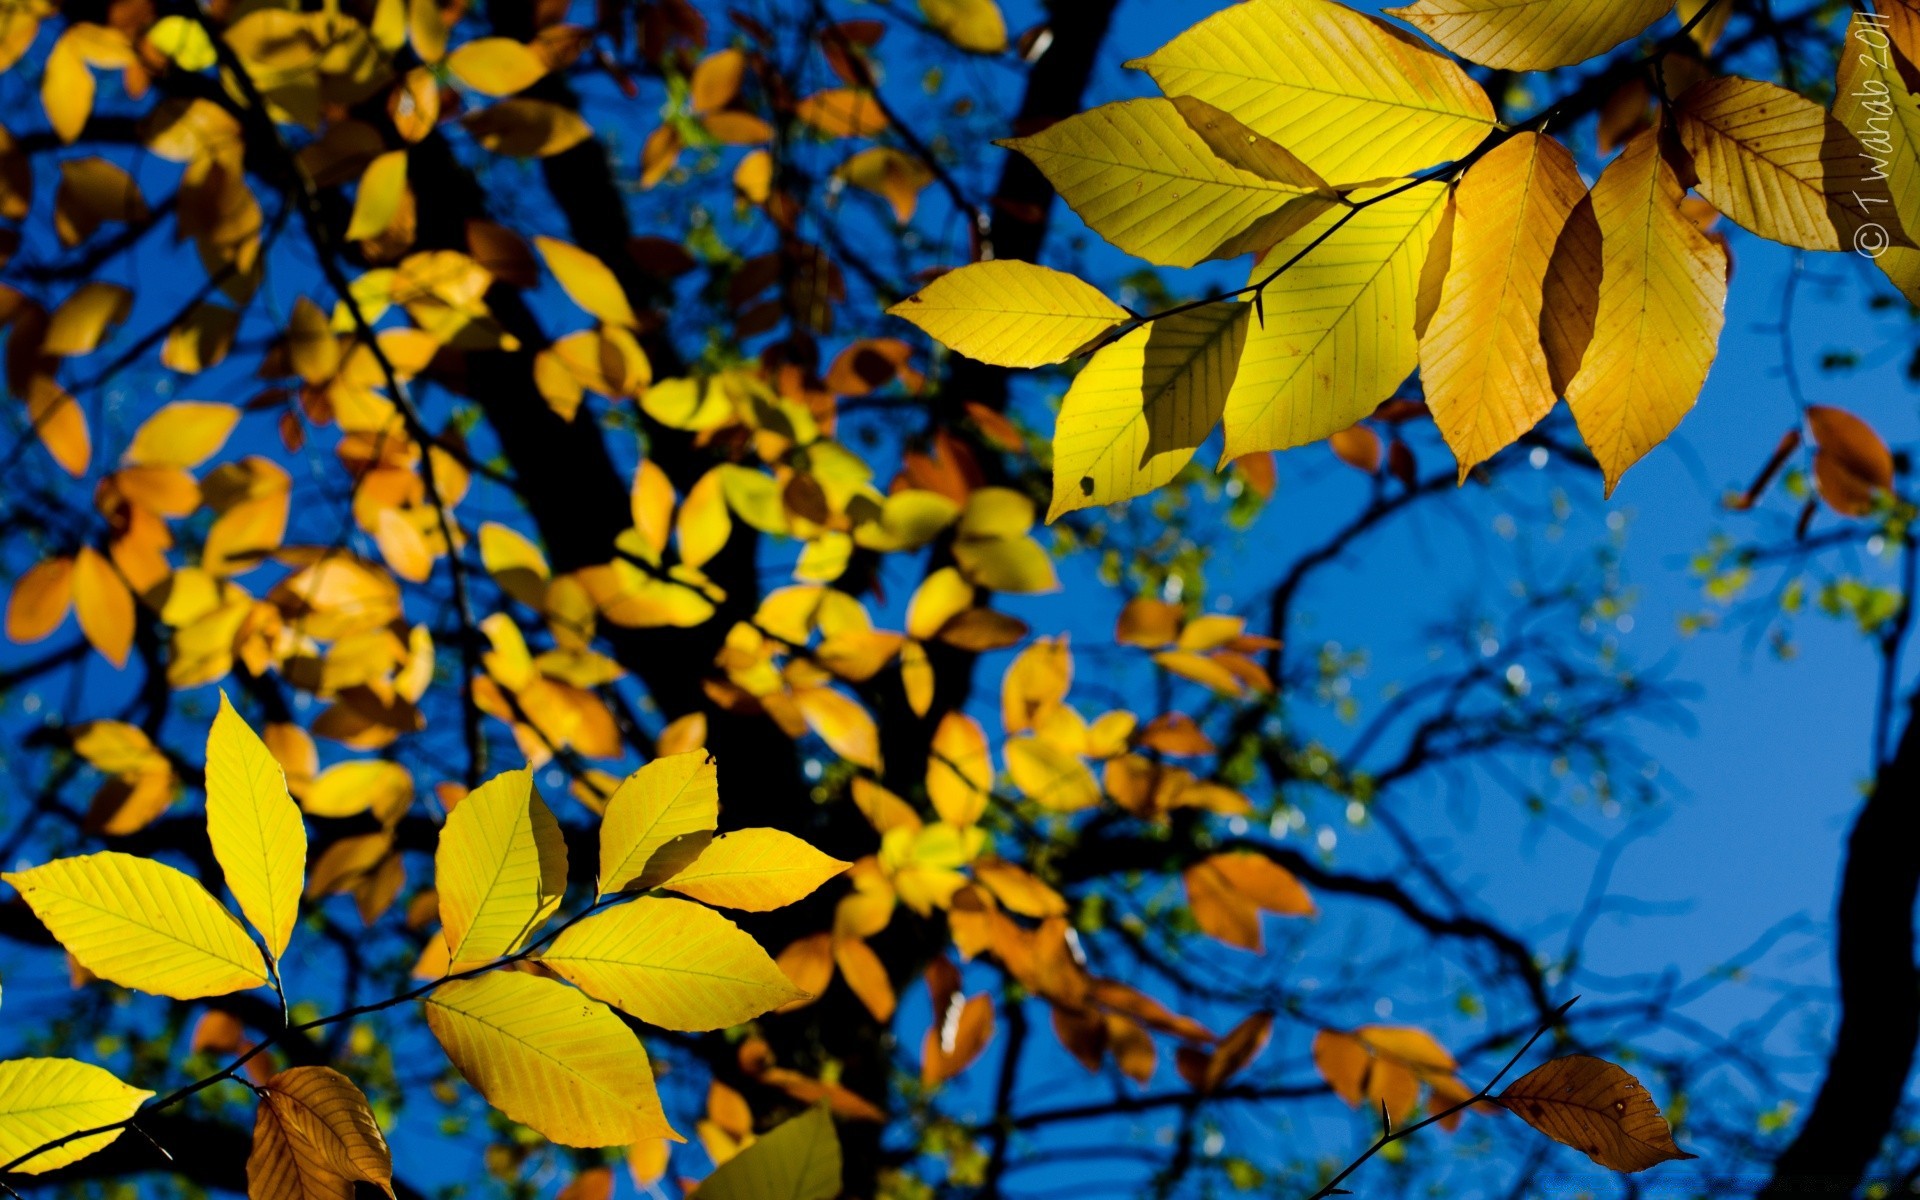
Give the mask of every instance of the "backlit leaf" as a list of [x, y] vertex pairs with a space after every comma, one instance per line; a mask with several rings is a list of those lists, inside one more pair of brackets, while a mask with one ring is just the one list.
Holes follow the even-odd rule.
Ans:
[[[154, 1093], [130, 1087], [102, 1068], [86, 1063], [60, 1058], [21, 1058], [0, 1063], [0, 1163], [10, 1163], [32, 1149], [85, 1130], [115, 1124], [131, 1118]], [[19, 1174], [36, 1175], [73, 1163], [112, 1144], [123, 1131], [118, 1129], [69, 1141], [10, 1168]]]
[[1055, 123], [1038, 134], [1001, 143], [1029, 157], [1091, 228], [1119, 248], [1162, 265], [1191, 266], [1207, 258], [1232, 256], [1272, 244], [1291, 230], [1282, 225], [1263, 238], [1256, 231], [1290, 202], [1315, 197], [1290, 223], [1296, 229], [1334, 200], [1322, 180], [1297, 162], [1287, 179], [1270, 179], [1223, 161], [1187, 123], [1176, 104], [1166, 99], [1140, 99], [1109, 104]]
[[[1855, 15], [1841, 54], [1832, 113], [1833, 119], [1855, 135], [1870, 167], [1885, 172], [1894, 210], [1911, 239], [1920, 233], [1920, 157], [1912, 149], [1920, 144], [1920, 80], [1911, 81], [1894, 49], [1874, 46], [1871, 35], [1876, 31], [1862, 14]], [[1911, 302], [1920, 304], [1920, 250], [1892, 245], [1874, 257], [1876, 263]], [[1919, 14], [1909, 18], [1920, 33]]]
[[1105, 333], [1126, 322], [1129, 314], [1093, 287], [1070, 274], [1014, 260], [994, 260], [952, 270], [887, 311], [908, 320], [959, 353], [998, 366], [1035, 367], [1063, 361]]
[[703, 749], [658, 758], [623, 780], [608, 802], [600, 833], [600, 889], [603, 894], [651, 887], [682, 870], [704, 849], [718, 819], [717, 765]]
[[1600, 55], [1641, 32], [1672, 9], [1674, 0], [1417, 0], [1411, 5], [1386, 11], [1425, 31], [1442, 45], [1470, 61], [1505, 70], [1539, 70], [1576, 63]]
[[1586, 190], [1570, 153], [1557, 140], [1523, 132], [1484, 157], [1470, 169], [1456, 190], [1450, 266], [1437, 311], [1420, 342], [1421, 377], [1435, 421], [1460, 465], [1461, 476], [1533, 427], [1557, 401], [1541, 340], [1540, 321], [1546, 273], [1558, 237]]
[[498, 971], [441, 986], [424, 1003], [427, 1023], [457, 1069], [494, 1107], [558, 1144], [583, 1147], [624, 1146], [650, 1138], [681, 1139], [664, 1117], [645, 1050], [633, 1032], [610, 1008], [557, 981], [517, 972]]
[[1436, 183], [1420, 185], [1355, 212], [1334, 232], [1327, 231], [1345, 210], [1330, 211], [1276, 246], [1255, 265], [1249, 279], [1259, 281], [1291, 262], [1265, 289], [1264, 320], [1248, 330], [1245, 347], [1223, 413], [1225, 440], [1221, 464], [1258, 451], [1318, 442], [1366, 417], [1408, 377], [1420, 357], [1415, 328], [1421, 273], [1447, 204], [1448, 188]]
[[674, 1030], [699, 1031], [735, 1026], [803, 996], [750, 936], [713, 910], [686, 901], [661, 898], [642, 898], [590, 917], [564, 931], [539, 957], [543, 963], [584, 991], [652, 1025]]
[[1251, 304], [1217, 303], [1157, 320], [1100, 349], [1074, 380], [1062, 403], [1055, 431], [1053, 496], [1048, 521], [1080, 508], [1113, 503], [1150, 492], [1176, 477], [1218, 422], [1231, 390], [1251, 323]]
[[1814, 250], [1869, 249], [1874, 243], [1873, 224], [1895, 245], [1908, 245], [1889, 186], [1852, 132], [1815, 102], [1771, 83], [1729, 76], [1703, 82], [1688, 90], [1675, 109], [1677, 130], [1698, 177], [1697, 190], [1716, 209], [1751, 232], [1787, 245]]
[[284, 954], [298, 915], [298, 905], [304, 884], [307, 838], [300, 812], [289, 794], [281, 767], [263, 742], [232, 707], [223, 691], [208, 740], [206, 772], [208, 833], [227, 882], [243, 913], [264, 938], [269, 954], [276, 960]]
[[1656, 132], [1641, 133], [1602, 175], [1592, 192], [1593, 207], [1602, 235], [1603, 270], [1593, 338], [1578, 373], [1566, 387], [1566, 396], [1584, 439], [1601, 465], [1609, 494], [1627, 468], [1669, 435], [1696, 400], [1716, 353], [1726, 299], [1726, 255], [1679, 208], [1685, 191], [1659, 152]]
[[561, 904], [567, 877], [566, 847], [559, 826], [535, 790], [530, 770], [505, 772], [475, 789], [448, 816], [435, 854], [435, 878], [445, 930], [455, 968], [498, 958], [517, 951]]
[[[1485, 93], [1460, 67], [1394, 27], [1333, 0], [1252, 0], [1225, 8], [1193, 26], [1148, 57], [1130, 64], [1146, 71], [1168, 95], [1196, 97], [1218, 107], [1284, 147], [1333, 184], [1349, 184], [1401, 175], [1464, 156], [1492, 130], [1496, 115]], [[1355, 136], [1355, 130], [1392, 129], [1392, 137]]]
[[128, 988], [184, 1000], [215, 996], [267, 985], [267, 969], [259, 950], [241, 925], [199, 882], [175, 868], [147, 859], [115, 851], [60, 860], [0, 877], [15, 887], [56, 939], [93, 974]]
[[842, 1159], [839, 1139], [828, 1107], [822, 1103], [755, 1139], [754, 1143], [732, 1157], [698, 1185], [704, 1200], [832, 1200], [842, 1190]]
[[1598, 1164], [1616, 1171], [1637, 1172], [1666, 1161], [1695, 1157], [1676, 1147], [1668, 1124], [1644, 1087], [1621, 1067], [1594, 1057], [1577, 1055], [1551, 1060], [1509, 1085], [1497, 1101], [1548, 1137], [1582, 1151]]
[[830, 857], [793, 835], [774, 829], [758, 828], [735, 831], [715, 838], [688, 867], [664, 883], [663, 887], [712, 905], [751, 911], [768, 911], [793, 903], [815, 891], [822, 883], [846, 870], [849, 864]]

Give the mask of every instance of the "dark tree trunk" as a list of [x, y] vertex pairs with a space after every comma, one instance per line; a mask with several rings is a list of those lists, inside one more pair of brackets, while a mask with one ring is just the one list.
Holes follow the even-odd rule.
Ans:
[[1817, 1192], [1843, 1194], [1859, 1189], [1893, 1126], [1920, 1037], [1920, 986], [1914, 964], [1914, 908], [1920, 880], [1920, 730], [1920, 696], [1910, 701], [1908, 722], [1894, 756], [1883, 767], [1850, 832], [1836, 920], [1836, 959], [1841, 1017], [1824, 1082], [1799, 1134], [1774, 1165], [1774, 1175], [1762, 1196], [1770, 1198]]

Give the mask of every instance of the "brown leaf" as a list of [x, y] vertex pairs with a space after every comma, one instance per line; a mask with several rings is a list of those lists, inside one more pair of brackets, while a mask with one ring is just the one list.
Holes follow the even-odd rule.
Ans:
[[1823, 499], [1842, 515], [1861, 517], [1872, 511], [1876, 494], [1891, 489], [1893, 478], [1893, 458], [1884, 441], [1866, 422], [1842, 409], [1817, 404], [1807, 408], [1806, 417], [1817, 450], [1814, 463], [1815, 483]]
[[1619, 1066], [1597, 1058], [1575, 1055], [1550, 1061], [1510, 1085], [1497, 1101], [1548, 1137], [1586, 1153], [1595, 1163], [1616, 1171], [1637, 1172], [1665, 1161], [1695, 1158], [1676, 1147], [1669, 1125], [1642, 1085]]

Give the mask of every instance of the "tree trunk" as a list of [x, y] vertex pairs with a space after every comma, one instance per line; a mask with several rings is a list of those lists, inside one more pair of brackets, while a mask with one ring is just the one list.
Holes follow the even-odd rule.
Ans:
[[1836, 959], [1841, 1017], [1825, 1080], [1799, 1134], [1774, 1165], [1774, 1175], [1762, 1196], [1771, 1198], [1820, 1192], [1846, 1195], [1858, 1189], [1892, 1129], [1920, 1036], [1920, 984], [1914, 964], [1914, 907], [1920, 884], [1920, 808], [1916, 808], [1920, 769], [1920, 693], [1909, 700], [1908, 722], [1893, 758], [1884, 765], [1851, 830], [1836, 919]]

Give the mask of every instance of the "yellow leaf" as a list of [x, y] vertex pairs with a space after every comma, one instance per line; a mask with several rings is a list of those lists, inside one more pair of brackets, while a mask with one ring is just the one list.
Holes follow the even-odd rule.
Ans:
[[558, 1144], [583, 1147], [622, 1146], [658, 1136], [684, 1141], [665, 1120], [644, 1048], [633, 1032], [610, 1008], [557, 981], [523, 973], [498, 971], [441, 986], [424, 1002], [427, 1023], [457, 1069], [495, 1108]]
[[1020, 791], [1045, 809], [1060, 812], [1070, 812], [1098, 805], [1102, 791], [1090, 768], [1078, 757], [1038, 737], [1017, 737], [1007, 740], [1004, 748], [1008, 773]]
[[1417, 186], [1355, 212], [1337, 231], [1327, 232], [1345, 211], [1329, 212], [1280, 243], [1254, 266], [1250, 280], [1262, 280], [1286, 263], [1294, 263], [1270, 282], [1264, 296], [1264, 322], [1251, 328], [1225, 407], [1223, 464], [1247, 454], [1317, 442], [1367, 416], [1410, 375], [1419, 360], [1415, 325], [1419, 278], [1447, 202], [1448, 188], [1436, 183]]
[[877, 1021], [889, 1022], [897, 1005], [897, 997], [893, 989], [884, 964], [879, 957], [864, 941], [842, 937], [833, 943], [833, 957], [843, 979]]
[[842, 1192], [842, 1158], [840, 1144], [827, 1104], [820, 1104], [765, 1133], [718, 1168], [698, 1185], [704, 1200], [831, 1200]]
[[887, 128], [887, 117], [871, 92], [849, 88], [835, 88], [821, 91], [805, 97], [795, 105], [795, 115], [826, 137], [874, 136]]
[[53, 459], [71, 475], [78, 477], [86, 472], [90, 458], [91, 444], [87, 421], [78, 403], [48, 375], [36, 375], [28, 384], [26, 399], [29, 419], [33, 428]]
[[1241, 303], [1215, 303], [1155, 321], [1100, 349], [1074, 380], [1062, 402], [1055, 431], [1053, 496], [1048, 521], [1080, 508], [1115, 503], [1150, 492], [1176, 477], [1221, 418], [1247, 338], [1253, 306]]
[[132, 644], [135, 621], [134, 598], [113, 564], [90, 547], [82, 546], [75, 557], [72, 578], [73, 603], [81, 628], [87, 639], [101, 654], [116, 666], [124, 666]]
[[265, 940], [269, 955], [277, 961], [284, 953], [296, 921], [305, 874], [307, 839], [301, 814], [288, 792], [282, 768], [263, 742], [232, 707], [223, 690], [207, 743], [206, 781], [208, 834], [229, 888], [246, 917]]
[[80, 286], [52, 313], [43, 335], [41, 350], [45, 354], [62, 357], [75, 357], [90, 354], [98, 347], [109, 327], [123, 322], [130, 310], [133, 297], [129, 290], [118, 285], [92, 280]]
[[408, 35], [415, 50], [423, 62], [434, 63], [445, 57], [448, 31], [438, 0], [407, 0]]
[[161, 18], [148, 29], [146, 36], [148, 42], [184, 71], [199, 72], [213, 66], [219, 59], [205, 27], [195, 18], [178, 15]]
[[490, 96], [505, 96], [521, 91], [535, 83], [547, 73], [546, 64], [527, 46], [510, 38], [486, 37], [467, 42], [450, 51], [444, 65], [462, 83], [474, 90]]
[[[10, 1163], [38, 1147], [93, 1128], [114, 1125], [132, 1118], [153, 1093], [126, 1085], [101, 1067], [69, 1059], [23, 1058], [0, 1063], [0, 1163]], [[123, 1132], [116, 1128], [98, 1134], [69, 1141], [8, 1169], [19, 1174], [36, 1175], [62, 1167], [107, 1147]]]
[[648, 889], [685, 868], [705, 846], [718, 821], [717, 766], [704, 749], [660, 757], [627, 777], [609, 799], [600, 829], [600, 893]]
[[1675, 1146], [1669, 1125], [1643, 1086], [1621, 1067], [1597, 1058], [1575, 1055], [1552, 1060], [1513, 1082], [1498, 1098], [1498, 1102], [1550, 1138], [1581, 1150], [1599, 1165], [1615, 1171], [1637, 1172], [1666, 1161], [1695, 1158]]
[[454, 969], [495, 959], [518, 951], [561, 903], [567, 879], [566, 846], [559, 826], [535, 790], [530, 770], [505, 772], [475, 789], [448, 816], [435, 854], [435, 882]]
[[198, 466], [220, 450], [239, 420], [240, 412], [235, 406], [207, 402], [181, 401], [164, 405], [139, 427], [123, 459], [128, 465], [192, 468]]
[[[891, 147], [876, 146], [863, 149], [850, 157], [835, 170], [835, 175], [853, 186], [872, 192], [886, 199], [892, 207], [896, 218], [902, 224], [910, 222], [916, 210], [918, 193], [934, 181], [935, 175], [919, 158]], [[756, 153], [771, 171], [771, 157], [763, 151]], [[764, 202], [768, 188], [761, 187], [756, 202]], [[735, 179], [738, 187], [741, 178], [737, 172]]]
[[858, 701], [829, 687], [811, 687], [794, 692], [793, 701], [807, 725], [831, 749], [849, 762], [876, 771], [880, 769], [879, 734], [873, 718]]
[[374, 529], [375, 540], [387, 565], [397, 577], [411, 582], [423, 582], [431, 576], [435, 556], [418, 524], [396, 508], [379, 508]]
[[96, 91], [96, 82], [69, 29], [54, 45], [48, 55], [42, 79], [41, 97], [50, 125], [63, 143], [71, 143], [78, 139], [91, 113]]
[[1211, 857], [1186, 869], [1183, 876], [1190, 908], [1201, 931], [1224, 942], [1259, 953], [1263, 947], [1260, 914], [1262, 910], [1297, 916], [1311, 915], [1315, 909], [1311, 898], [1290, 872], [1254, 852], [1231, 852]]
[[1039, 594], [1059, 590], [1060, 582], [1052, 561], [1045, 549], [1031, 537], [968, 539], [956, 542], [953, 548], [956, 561], [969, 582], [990, 590], [1015, 594]]
[[1705, 81], [1688, 90], [1675, 109], [1677, 130], [1698, 177], [1697, 190], [1716, 209], [1751, 232], [1788, 245], [1811, 250], [1872, 249], [1878, 235], [1897, 246], [1912, 246], [1901, 225], [1888, 184], [1852, 132], [1815, 102], [1771, 83], [1728, 76]]
[[667, 898], [642, 898], [590, 917], [567, 929], [540, 956], [540, 961], [584, 991], [649, 1024], [680, 1031], [724, 1030], [807, 995], [794, 987], [755, 940], [724, 917], [701, 905]]
[[1062, 361], [1129, 319], [1128, 313], [1091, 286], [1073, 275], [1015, 260], [996, 260], [965, 266], [946, 273], [925, 288], [889, 309], [889, 314], [906, 319], [960, 354], [1001, 367], [1036, 367]]
[[1008, 42], [1005, 20], [996, 0], [919, 0], [920, 9], [929, 26], [960, 49], [979, 54], [996, 54], [1006, 50]]
[[1579, 371], [1565, 391], [1582, 436], [1601, 465], [1609, 494], [1626, 469], [1671, 433], [1696, 400], [1715, 356], [1727, 297], [1726, 256], [1680, 209], [1685, 190], [1660, 154], [1656, 130], [1638, 135], [1600, 177], [1592, 192], [1594, 212], [1602, 234], [1603, 270], [1593, 339]]
[[1267, 178], [1223, 160], [1188, 123], [1175, 103], [1165, 99], [1139, 99], [1104, 105], [1053, 124], [1037, 135], [1000, 143], [1028, 157], [1094, 231], [1123, 250], [1162, 265], [1186, 267], [1213, 257], [1229, 257], [1273, 244], [1288, 231], [1283, 227], [1261, 235], [1269, 220], [1292, 202], [1314, 197], [1291, 221], [1295, 229], [1335, 199], [1321, 178], [1293, 159], [1280, 179]]
[[[306, 1200], [314, 1180], [350, 1193], [353, 1181], [367, 1181], [393, 1196], [391, 1153], [365, 1097], [351, 1080], [339, 1072], [324, 1066], [298, 1066], [279, 1073], [265, 1081], [254, 1152], [249, 1161], [249, 1200]], [[265, 1147], [260, 1134], [271, 1120]], [[284, 1153], [273, 1144], [276, 1135], [284, 1144]]]
[[628, 328], [637, 328], [638, 322], [616, 276], [600, 259], [572, 244], [553, 238], [541, 236], [533, 240], [566, 294], [580, 307], [603, 321]]
[[360, 177], [353, 210], [345, 237], [355, 241], [377, 238], [385, 234], [401, 214], [408, 189], [408, 156], [406, 150], [395, 150], [377, 156], [366, 167]]
[[[1855, 135], [1871, 166], [1886, 173], [1893, 208], [1910, 239], [1920, 235], [1920, 157], [1913, 152], [1920, 143], [1920, 90], [1909, 83], [1894, 49], [1875, 46], [1869, 36], [1879, 30], [1856, 13], [1840, 58], [1833, 112], [1834, 119]], [[1876, 263], [1910, 301], [1920, 305], [1920, 250], [1891, 246], [1875, 256]], [[1920, 31], [1920, 15], [1915, 15], [1915, 28]]]
[[462, 118], [461, 123], [481, 145], [492, 152], [517, 157], [543, 158], [564, 152], [592, 137], [592, 130], [577, 112], [549, 101], [517, 97], [496, 103]]
[[[1347, 184], [1403, 175], [1466, 155], [1494, 128], [1495, 112], [1484, 92], [1460, 67], [1394, 27], [1333, 0], [1255, 0], [1226, 8], [1190, 28], [1149, 57], [1130, 64], [1148, 72], [1167, 95], [1197, 97], [1229, 113], [1255, 131], [1280, 143], [1331, 183]], [[1392, 137], [1356, 137], [1356, 130], [1392, 129]]]
[[994, 774], [991, 752], [985, 735], [978, 722], [959, 712], [950, 712], [943, 717], [935, 732], [930, 746], [925, 784], [929, 799], [941, 819], [949, 824], [962, 827], [976, 824], [986, 810]]
[[1458, 460], [1461, 476], [1518, 438], [1549, 412], [1557, 400], [1541, 338], [1540, 318], [1546, 274], [1556, 241], [1586, 191], [1570, 153], [1557, 140], [1523, 132], [1487, 155], [1468, 171], [1456, 190], [1450, 267], [1437, 309], [1420, 343], [1421, 378], [1436, 424]]
[[57, 940], [85, 967], [100, 977], [129, 988], [179, 999], [198, 999], [264, 986], [269, 982], [265, 962], [241, 925], [199, 882], [170, 866], [117, 851], [59, 860], [0, 878], [13, 885]]
[[772, 828], [743, 829], [715, 838], [688, 867], [664, 883], [664, 887], [712, 905], [750, 911], [769, 911], [795, 902], [814, 892], [822, 883], [846, 870], [849, 864], [826, 855], [795, 836]]
[[895, 828], [903, 827], [916, 830], [921, 827], [920, 818], [909, 804], [891, 791], [864, 777], [856, 776], [852, 782], [851, 795], [856, 805], [878, 833], [885, 834]]
[[369, 759], [336, 764], [315, 777], [302, 799], [302, 806], [311, 815], [324, 818], [345, 818], [369, 811], [385, 825], [395, 821], [411, 806], [414, 793], [411, 777], [403, 766], [382, 760]]
[[1673, 8], [1673, 0], [1420, 0], [1386, 12], [1418, 27], [1448, 49], [1470, 61], [1503, 70], [1541, 70], [1577, 63], [1604, 53], [1646, 29]]
[[72, 583], [74, 560], [61, 557], [42, 560], [29, 567], [18, 579], [10, 596], [6, 614], [6, 632], [9, 639], [17, 644], [43, 640], [63, 623], [71, 606], [73, 594]]
[[544, 555], [528, 538], [510, 527], [489, 521], [479, 528], [479, 543], [483, 564], [501, 589], [522, 603], [537, 610], [545, 608], [547, 585], [551, 572]]

